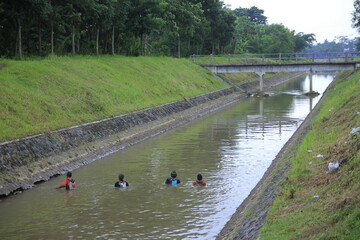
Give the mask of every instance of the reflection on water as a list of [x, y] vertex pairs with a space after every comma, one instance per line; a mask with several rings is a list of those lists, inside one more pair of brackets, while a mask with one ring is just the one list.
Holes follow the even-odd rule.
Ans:
[[[260, 179], [278, 152], [305, 118], [310, 109], [310, 99], [300, 94], [308, 91], [308, 77], [304, 77], [273, 90], [271, 97], [263, 99], [250, 98], [211, 115], [119, 152], [74, 171], [73, 176], [77, 184], [77, 189], [73, 191], [58, 190], [54, 188], [62, 183], [64, 176], [55, 178], [21, 194], [4, 199], [0, 203], [0, 239], [185, 239], [211, 239], [215, 237]], [[332, 76], [314, 76], [313, 89], [321, 93], [332, 80]], [[176, 186], [168, 186], [163, 183], [172, 170], [176, 170], [182, 183]], [[128, 189], [114, 189], [113, 186], [120, 172], [125, 174], [125, 178], [131, 185]], [[192, 183], [200, 172], [207, 183], [207, 187], [193, 187]], [[311, 100], [313, 106], [319, 100], [319, 96]]]

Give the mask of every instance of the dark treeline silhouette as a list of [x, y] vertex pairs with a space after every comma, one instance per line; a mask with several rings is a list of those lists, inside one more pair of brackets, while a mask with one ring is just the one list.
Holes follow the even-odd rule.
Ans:
[[64, 55], [69, 54], [119, 54], [136, 56], [143, 55], [158, 55], [184, 57], [194, 54], [203, 54], [279, 52], [289, 52], [300, 51], [316, 40], [314, 34], [295, 33], [280, 24], [266, 25], [267, 18], [263, 15], [264, 11], [254, 7], [248, 9], [240, 8], [233, 10], [225, 7], [222, 1], [216, 0], [211, 1], [205, 0], [15, 0], [0, 0], [0, 57], [46, 56], [50, 54]]
[[355, 53], [360, 51], [360, 38], [349, 39], [349, 38], [345, 36], [341, 36], [331, 41], [326, 40], [322, 43], [319, 43], [315, 44], [303, 51], [309, 53], [316, 52], [318, 56], [321, 56], [326, 57], [330, 55], [328, 54], [344, 53], [348, 52], [349, 53]]

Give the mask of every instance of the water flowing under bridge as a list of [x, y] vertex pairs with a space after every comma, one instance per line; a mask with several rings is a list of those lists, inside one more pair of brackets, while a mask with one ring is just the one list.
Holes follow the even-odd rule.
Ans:
[[[344, 70], [354, 70], [360, 67], [360, 54], [346, 52], [344, 53], [337, 53], [319, 54], [311, 53], [303, 54], [295, 53], [285, 54], [281, 53], [275, 54], [252, 54], [230, 55], [223, 55], [219, 56], [213, 55], [192, 55], [191, 57], [192, 61], [196, 62], [202, 66], [216, 74], [221, 73], [255, 72], [259, 75], [260, 87], [260, 92], [263, 92], [263, 75], [268, 72], [308, 72], [310, 75], [310, 84], [312, 85], [312, 74], [316, 72], [341, 71]], [[310, 88], [312, 92], [312, 86]]]

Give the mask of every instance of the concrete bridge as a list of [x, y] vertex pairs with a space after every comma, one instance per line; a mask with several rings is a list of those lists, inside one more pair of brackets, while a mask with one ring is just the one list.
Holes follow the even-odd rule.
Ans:
[[[343, 55], [335, 54], [331, 54], [325, 57], [316, 57], [315, 54], [311, 54], [308, 58], [297, 55], [294, 58], [290, 57], [285, 57], [280, 52], [279, 57], [273, 58], [265, 58], [263, 53], [260, 57], [254, 57], [254, 55], [250, 58], [245, 55], [235, 55], [238, 58], [233, 57], [234, 55], [228, 55], [224, 57], [222, 63], [220, 57], [210, 55], [209, 57], [211, 64], [202, 64], [199, 62], [201, 66], [211, 71], [216, 74], [221, 73], [253, 72], [259, 75], [260, 87], [260, 92], [263, 92], [263, 75], [268, 72], [308, 72], [310, 75], [310, 90], [312, 93], [312, 74], [316, 72], [323, 72], [349, 70], [356, 70], [360, 65], [360, 61], [354, 59], [359, 56], [353, 54], [345, 53]], [[192, 57], [193, 61], [198, 56], [193, 55]], [[230, 63], [234, 61], [239, 63]], [[212, 62], [220, 62], [215, 64]]]

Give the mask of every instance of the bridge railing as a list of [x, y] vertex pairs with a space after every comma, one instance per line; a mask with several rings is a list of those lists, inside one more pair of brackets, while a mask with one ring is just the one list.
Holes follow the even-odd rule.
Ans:
[[354, 52], [339, 52], [319, 53], [313, 52], [315, 53], [275, 53], [253, 54], [238, 54], [216, 55], [191, 55], [190, 59], [194, 62], [201, 65], [212, 64], [243, 64], [276, 63], [295, 63], [318, 62], [346, 62], [359, 61], [360, 57], [360, 53]]

